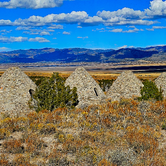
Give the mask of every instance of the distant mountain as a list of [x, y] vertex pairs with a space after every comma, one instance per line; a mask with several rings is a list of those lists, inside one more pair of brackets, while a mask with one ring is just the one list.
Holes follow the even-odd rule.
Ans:
[[155, 61], [159, 61], [166, 60], [166, 46], [153, 46], [155, 47], [139, 48], [124, 48], [117, 50], [109, 49], [105, 50], [99, 49], [94, 50], [92, 49], [79, 48], [59, 49], [49, 48], [37, 49], [21, 50], [17, 50], [5, 52], [0, 52], [0, 63], [22, 63], [43, 62], [62, 62], [66, 63], [73, 62], [112, 62], [131, 61], [144, 60]]

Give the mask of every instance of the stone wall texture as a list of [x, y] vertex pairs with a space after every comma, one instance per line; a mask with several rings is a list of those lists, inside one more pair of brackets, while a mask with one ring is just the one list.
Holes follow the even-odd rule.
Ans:
[[163, 72], [156, 80], [155, 78], [155, 83], [159, 90], [160, 90], [160, 86], [161, 88], [161, 89], [163, 92], [163, 96], [165, 99], [166, 95], [166, 72]]
[[132, 71], [126, 71], [122, 72], [120, 76], [115, 80], [113, 84], [108, 91], [106, 95], [108, 97], [106, 98], [111, 98], [112, 101], [119, 101], [121, 97], [122, 98], [133, 98], [131, 97], [136, 96], [140, 97], [141, 96], [140, 91], [143, 86], [142, 82], [134, 75]]
[[65, 86], [69, 85], [70, 87], [71, 88], [76, 87], [77, 89], [78, 98], [79, 102], [79, 106], [85, 104], [85, 103], [87, 104], [100, 103], [100, 101], [104, 100], [106, 97], [104, 93], [100, 87], [97, 83], [89, 74], [83, 67], [78, 67], [68, 78], [65, 83]]
[[28, 100], [29, 101], [31, 97], [29, 91], [30, 89], [35, 90], [36, 88], [36, 86], [34, 82], [23, 72], [22, 72], [20, 68], [16, 67], [12, 67], [7, 70], [6, 71], [0, 78], [0, 111], [2, 112], [6, 112], [10, 114], [17, 114], [26, 113], [30, 111], [28, 104]]

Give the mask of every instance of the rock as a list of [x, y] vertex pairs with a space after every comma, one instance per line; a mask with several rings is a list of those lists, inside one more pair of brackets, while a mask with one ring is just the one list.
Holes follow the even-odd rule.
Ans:
[[22, 72], [20, 68], [16, 67], [10, 67], [0, 78], [0, 111], [3, 112], [7, 112], [14, 116], [22, 113], [26, 113], [30, 111], [31, 111], [28, 105], [28, 101], [30, 100], [31, 96], [30, 92], [31, 92], [36, 89], [36, 86], [34, 82], [23, 72]]
[[163, 92], [163, 94], [162, 92], [164, 99], [166, 96], [166, 72], [163, 72], [156, 80], [155, 78], [155, 83], [158, 89], [160, 90], [160, 87]]
[[72, 88], [76, 87], [77, 89], [77, 91], [79, 103], [77, 107], [81, 107], [81, 108], [95, 103], [99, 103], [106, 98], [105, 94], [104, 93], [100, 87], [97, 83], [89, 74], [83, 67], [78, 67], [68, 78], [65, 83], [65, 86], [70, 86], [70, 88]]
[[144, 86], [140, 80], [134, 75], [132, 71], [123, 71], [120, 76], [116, 79], [106, 94], [107, 98], [111, 98], [112, 101], [120, 101], [120, 98], [132, 98], [134, 96], [140, 97], [141, 96], [140, 91], [143, 86]]

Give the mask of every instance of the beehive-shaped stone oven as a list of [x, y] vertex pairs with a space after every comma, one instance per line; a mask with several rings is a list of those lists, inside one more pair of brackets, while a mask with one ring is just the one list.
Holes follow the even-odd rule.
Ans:
[[126, 71], [122, 72], [120, 76], [115, 80], [113, 84], [108, 91], [106, 95], [108, 97], [106, 98], [111, 98], [113, 102], [114, 101], [119, 101], [121, 97], [122, 98], [133, 98], [131, 97], [136, 96], [140, 97], [141, 96], [140, 91], [143, 86], [144, 86], [140, 80], [134, 75], [132, 71]]
[[4, 111], [9, 113], [18, 114], [22, 112], [26, 112], [30, 111], [28, 104], [29, 99], [30, 101], [31, 96], [31, 92], [36, 89], [36, 86], [34, 82], [23, 72], [22, 72], [20, 68], [16, 67], [10, 67], [0, 78], [0, 111], [3, 112], [5, 112]]
[[155, 78], [155, 83], [159, 90], [160, 90], [160, 87], [163, 92], [163, 94], [162, 92], [164, 99], [166, 96], [166, 72], [163, 72], [156, 80]]
[[98, 100], [99, 101], [106, 98], [105, 94], [104, 93], [100, 87], [97, 83], [89, 74], [83, 67], [78, 67], [67, 79], [65, 83], [65, 86], [69, 85], [71, 89], [72, 88], [75, 87], [77, 88], [77, 92], [78, 96], [79, 104], [80, 105], [85, 102], [88, 102], [93, 104], [92, 101], [94, 101], [94, 102]]

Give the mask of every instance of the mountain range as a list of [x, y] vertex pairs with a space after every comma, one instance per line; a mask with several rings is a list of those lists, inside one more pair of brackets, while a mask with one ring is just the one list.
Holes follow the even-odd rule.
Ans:
[[111, 49], [97, 49], [75, 48], [61, 49], [49, 48], [35, 49], [21, 50], [17, 50], [5, 52], [0, 52], [0, 63], [24, 63], [45, 62], [60, 62], [64, 63], [77, 62], [93, 62], [106, 63], [113, 62], [134, 61], [140, 60], [157, 61], [165, 61], [166, 59], [166, 46], [152, 46], [154, 47], [140, 48], [122, 48], [117, 50]]

